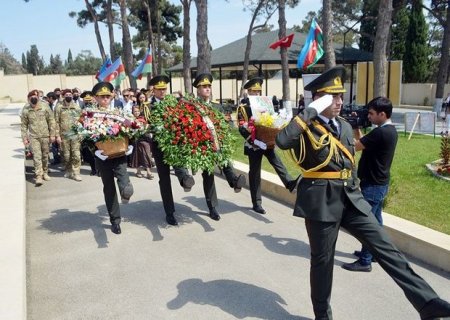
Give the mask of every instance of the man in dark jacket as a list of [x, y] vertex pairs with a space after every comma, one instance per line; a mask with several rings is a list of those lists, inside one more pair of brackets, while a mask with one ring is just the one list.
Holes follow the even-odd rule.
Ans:
[[305, 89], [312, 92], [314, 100], [301, 116], [296, 116], [287, 127], [278, 134], [276, 141], [278, 146], [283, 149], [292, 149], [298, 161], [303, 176], [298, 185], [297, 198], [293, 214], [304, 218], [310, 244], [311, 254], [310, 280], [311, 286], [311, 298], [316, 319], [333, 319], [330, 303], [333, 273], [335, 247], [339, 230], [341, 226], [358, 239], [373, 255], [382, 267], [403, 290], [407, 298], [419, 313], [422, 319], [433, 319], [450, 315], [450, 304], [439, 298], [432, 288], [412, 270], [404, 256], [396, 249], [383, 229], [370, 211], [371, 207], [364, 199], [359, 187], [354, 160], [354, 138], [350, 124], [338, 116], [342, 106], [342, 95], [345, 91], [343, 84], [345, 69], [341, 67], [336, 67], [329, 70], [308, 84]]

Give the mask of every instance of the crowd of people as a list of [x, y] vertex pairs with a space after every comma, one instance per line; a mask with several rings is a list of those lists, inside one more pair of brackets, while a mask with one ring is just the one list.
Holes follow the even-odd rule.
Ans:
[[[387, 98], [379, 97], [369, 103], [369, 118], [377, 127], [365, 136], [353, 129], [347, 121], [339, 116], [344, 90], [345, 68], [337, 66], [327, 71], [307, 85], [305, 89], [312, 92], [313, 102], [300, 113], [277, 135], [276, 143], [279, 148], [290, 150], [302, 174], [295, 178], [291, 177], [273, 149], [261, 148], [252, 138], [248, 127], [252, 112], [249, 99], [243, 99], [238, 110], [238, 130], [244, 138], [244, 152], [249, 158], [249, 182], [253, 211], [265, 214], [261, 197], [261, 162], [263, 155], [267, 158], [289, 191], [297, 190], [297, 198], [293, 215], [304, 218], [311, 250], [310, 280], [312, 301], [315, 319], [332, 319], [331, 298], [335, 247], [340, 227], [344, 228], [362, 243], [362, 250], [357, 252], [358, 260], [342, 267], [350, 271], [370, 271], [374, 258], [401, 288], [422, 319], [433, 319], [450, 316], [450, 304], [439, 298], [427, 282], [414, 272], [405, 257], [392, 243], [382, 226], [381, 205], [389, 186], [389, 173], [398, 135], [389, 120], [393, 106]], [[148, 121], [146, 116], [153, 105], [161, 102], [167, 93], [168, 76], [157, 75], [149, 83], [149, 89], [115, 91], [110, 83], [100, 82], [89, 91], [81, 92], [77, 89], [54, 90], [45, 97], [37, 90], [31, 91], [21, 114], [23, 143], [32, 147], [37, 186], [50, 179], [48, 172], [49, 143], [62, 155], [66, 177], [80, 182], [80, 153], [91, 166], [91, 174], [99, 174], [103, 183], [103, 192], [113, 234], [121, 234], [118, 194], [123, 203], [127, 203], [134, 192], [127, 169], [129, 165], [135, 167], [137, 177], [153, 178], [150, 169], [155, 164], [167, 223], [177, 225], [170, 175], [170, 167], [164, 160], [164, 153], [151, 132], [137, 140], [122, 156], [109, 158], [94, 147], [66, 140], [64, 133], [73, 119], [84, 107], [107, 111], [117, 108], [141, 121]], [[204, 171], [202, 175], [205, 198], [211, 219], [220, 221], [214, 174]], [[203, 105], [220, 110], [221, 106], [211, 102], [212, 74], [206, 73], [197, 76], [193, 83], [199, 100]], [[244, 176], [235, 173], [230, 165], [222, 168], [230, 188], [239, 193], [246, 182]], [[187, 168], [175, 167], [174, 171], [182, 188], [188, 192], [196, 182]], [[262, 78], [252, 78], [244, 86], [249, 96], [261, 94]], [[363, 151], [357, 172], [354, 155], [355, 151]], [[119, 190], [117, 195], [115, 179]]]

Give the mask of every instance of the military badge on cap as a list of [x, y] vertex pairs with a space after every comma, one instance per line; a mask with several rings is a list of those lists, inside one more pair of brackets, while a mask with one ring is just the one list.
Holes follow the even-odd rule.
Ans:
[[213, 78], [211, 74], [209, 73], [204, 73], [199, 75], [194, 79], [193, 86], [197, 88], [198, 86], [211, 85], [213, 81]]
[[244, 84], [244, 89], [256, 91], [262, 91], [262, 87], [263, 79], [259, 77], [255, 77], [247, 81], [245, 85]]
[[304, 89], [313, 93], [322, 92], [332, 94], [338, 93], [342, 93], [347, 92], [343, 85], [345, 78], [345, 68], [341, 66], [337, 66], [328, 70], [315, 79], [307, 85], [306, 85]]
[[113, 85], [111, 83], [107, 82], [99, 82], [94, 86], [92, 90], [92, 94], [96, 96], [104, 96], [106, 95], [111, 96], [114, 89]]
[[163, 75], [157, 75], [150, 80], [148, 85], [151, 86], [153, 86], [154, 89], [167, 89], [167, 85], [170, 81], [170, 80], [167, 76]]

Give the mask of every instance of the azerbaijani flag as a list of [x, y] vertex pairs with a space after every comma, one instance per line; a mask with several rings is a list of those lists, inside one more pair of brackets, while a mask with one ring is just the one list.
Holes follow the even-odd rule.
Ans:
[[142, 77], [143, 76], [148, 74], [152, 72], [152, 61], [151, 48], [149, 48], [144, 58], [139, 65], [131, 74], [134, 78], [141, 79]]
[[112, 63], [111, 59], [108, 56], [107, 58], [104, 62], [102, 66], [100, 68], [95, 77], [97, 79], [99, 79], [99, 75], [107, 69]]
[[324, 53], [323, 46], [323, 36], [322, 31], [319, 25], [317, 24], [314, 18], [311, 23], [310, 29], [307, 38], [303, 47], [298, 57], [297, 66], [300, 69], [305, 69], [309, 68], [318, 62], [318, 60], [322, 57]]
[[115, 86], [115, 87], [119, 85], [122, 80], [126, 78], [125, 69], [120, 56], [118, 59], [102, 72], [100, 73], [98, 77], [99, 81], [109, 82]]

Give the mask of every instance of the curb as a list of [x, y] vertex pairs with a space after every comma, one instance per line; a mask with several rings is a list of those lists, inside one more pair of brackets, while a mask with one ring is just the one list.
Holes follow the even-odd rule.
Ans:
[[[383, 221], [385, 229], [398, 249], [404, 253], [420, 260], [431, 266], [450, 272], [450, 236], [404, 219], [383, 212]], [[262, 170], [261, 175], [262, 182], [260, 187], [263, 194], [293, 207], [295, 203], [296, 197], [296, 193], [291, 193], [286, 189], [277, 175]], [[248, 189], [248, 176], [249, 166], [243, 163], [234, 161], [234, 166], [236, 173], [243, 174], [246, 176]]]

